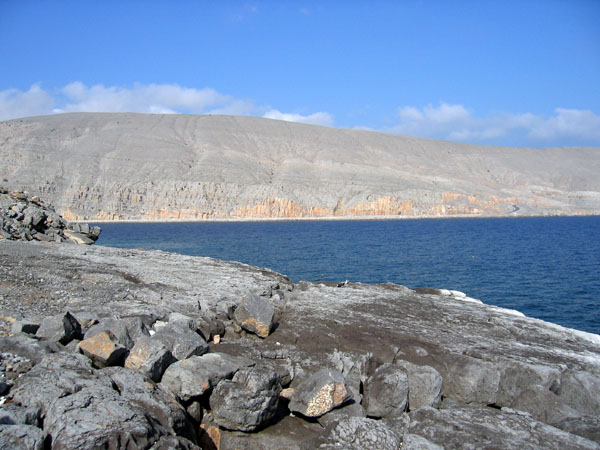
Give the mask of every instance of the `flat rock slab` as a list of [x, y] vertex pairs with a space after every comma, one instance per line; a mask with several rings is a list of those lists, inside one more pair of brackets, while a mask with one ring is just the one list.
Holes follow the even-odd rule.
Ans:
[[462, 407], [457, 408], [437, 410], [432, 408], [423, 408], [410, 413], [410, 423], [406, 432], [421, 436], [433, 443], [445, 448], [462, 449], [485, 448], [508, 448], [531, 449], [549, 448], [572, 449], [599, 449], [600, 445], [583, 437], [570, 434], [551, 426], [544, 424], [533, 419], [529, 415], [512, 411], [503, 411], [482, 407]]
[[208, 353], [201, 356], [195, 356], [183, 361], [179, 361], [171, 365], [164, 373], [161, 382], [162, 387], [177, 396], [180, 400], [187, 401], [201, 396], [207, 391], [215, 386], [219, 381], [230, 378], [241, 368], [253, 366], [254, 362], [245, 358], [237, 357], [222, 353]]

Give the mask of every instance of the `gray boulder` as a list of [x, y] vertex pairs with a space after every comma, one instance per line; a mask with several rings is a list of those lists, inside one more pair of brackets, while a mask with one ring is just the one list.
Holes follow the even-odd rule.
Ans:
[[44, 434], [41, 429], [30, 425], [8, 425], [0, 424], [0, 450], [42, 450], [44, 447]]
[[395, 361], [395, 365], [401, 367], [405, 370], [408, 377], [408, 409], [413, 410], [425, 407], [432, 407], [436, 408], [440, 406], [443, 387], [443, 381], [442, 377], [437, 370], [429, 366], [419, 366], [406, 361]]
[[16, 403], [26, 406], [32, 406], [41, 408], [43, 414], [47, 414], [56, 399], [67, 396], [86, 388], [102, 390], [107, 389], [112, 389], [112, 383], [109, 378], [96, 376], [91, 364], [91, 360], [80, 354], [63, 352], [45, 356], [38, 364], [25, 374], [17, 379], [11, 391], [11, 396]]
[[331, 425], [339, 422], [342, 420], [352, 417], [366, 417], [367, 415], [365, 410], [362, 405], [354, 400], [350, 400], [345, 404], [339, 407], [334, 409], [326, 414], [318, 418], [318, 423], [325, 427], [331, 426]]
[[218, 425], [227, 429], [248, 432], [253, 431], [269, 422], [275, 415], [281, 388], [279, 374], [265, 369], [252, 368], [248, 369], [241, 369], [234, 375], [232, 381], [224, 380], [217, 385], [210, 397], [210, 404], [214, 420]]
[[128, 350], [119, 343], [115, 336], [109, 331], [101, 331], [101, 332], [83, 340], [77, 344], [77, 348], [85, 355], [89, 358], [99, 367], [103, 367], [122, 364]]
[[184, 360], [192, 356], [200, 356], [208, 352], [208, 345], [204, 339], [197, 333], [193, 332], [192, 330], [168, 324], [155, 333], [151, 338], [161, 342], [169, 349], [174, 357], [178, 360]]
[[268, 336], [273, 325], [274, 308], [270, 301], [255, 294], [247, 294], [242, 300], [234, 312], [234, 319], [242, 328], [263, 338]]
[[80, 324], [83, 333], [85, 334], [91, 327], [99, 322], [99, 319], [96, 314], [91, 313], [86, 311], [76, 312], [72, 314]]
[[81, 326], [74, 316], [67, 312], [66, 313], [47, 317], [42, 320], [36, 334], [38, 338], [49, 341], [58, 342], [65, 345], [75, 339], [81, 339]]
[[60, 344], [56, 342], [40, 341], [25, 334], [16, 334], [16, 335], [4, 337], [0, 337], [0, 351], [15, 354], [28, 359], [37, 364], [47, 355], [64, 351], [64, 347]]
[[121, 398], [139, 405], [147, 415], [167, 429], [173, 430], [176, 434], [195, 441], [196, 435], [193, 424], [182, 406], [172, 394], [162, 389], [139, 372], [131, 369], [116, 367], [101, 369], [100, 373], [109, 377], [120, 394]]
[[184, 437], [178, 436], [163, 436], [154, 444], [153, 444], [150, 450], [201, 450], [201, 448], [188, 439]]
[[364, 385], [363, 405], [368, 416], [373, 417], [380, 418], [396, 416], [406, 411], [408, 403], [409, 385], [409, 380], [406, 372], [403, 368], [387, 363], [377, 368], [374, 374], [367, 379]]
[[94, 448], [147, 448], [168, 432], [157, 421], [148, 416], [141, 405], [120, 397], [119, 393], [110, 387], [102, 389], [94, 388], [86, 388], [67, 396], [57, 399], [53, 402], [51, 411], [46, 416], [44, 423], [44, 431], [52, 437], [53, 448], [77, 449]]
[[131, 350], [124, 364], [126, 368], [137, 370], [154, 381], [159, 382], [164, 372], [176, 359], [171, 353], [169, 349], [160, 341], [146, 336], [140, 336]]
[[254, 366], [254, 362], [245, 358], [231, 356], [223, 353], [208, 353], [201, 356], [194, 356], [183, 361], [176, 362], [170, 366], [163, 375], [161, 382], [161, 386], [166, 390], [174, 394], [182, 401], [187, 401], [201, 396], [207, 391], [217, 385], [219, 381], [232, 378], [233, 376], [240, 368]]
[[11, 333], [15, 334], [20, 333], [32, 334], [35, 335], [40, 326], [40, 322], [35, 320], [27, 319], [20, 320], [14, 321], [11, 327]]
[[402, 436], [387, 426], [382, 422], [368, 418], [354, 417], [350, 417], [339, 422], [331, 431], [325, 444], [320, 446], [320, 448], [329, 449], [338, 449], [340, 448], [352, 450], [374, 449], [383, 450], [396, 450], [402, 447]]
[[103, 331], [110, 331], [116, 337], [120, 344], [129, 350], [134, 346], [136, 339], [140, 336], [151, 336], [147, 328], [141, 319], [142, 318], [137, 317], [122, 319], [112, 317], [103, 319], [97, 324], [91, 326], [85, 334], [86, 339], [95, 335]]
[[443, 450], [443, 447], [440, 446], [429, 441], [425, 438], [421, 436], [413, 434], [408, 433], [403, 436], [402, 450]]
[[343, 377], [339, 372], [328, 369], [322, 369], [309, 377], [295, 387], [289, 405], [290, 410], [301, 414], [308, 417], [318, 417], [323, 415], [335, 408], [343, 404], [352, 398], [352, 394]]

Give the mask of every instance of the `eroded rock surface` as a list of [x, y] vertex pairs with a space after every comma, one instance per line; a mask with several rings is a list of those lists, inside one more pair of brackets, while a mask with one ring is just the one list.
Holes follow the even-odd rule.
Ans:
[[[398, 285], [291, 283], [284, 275], [236, 263], [150, 251], [73, 246], [3, 240], [0, 244], [0, 310], [7, 321], [2, 331], [13, 336], [0, 337], [0, 398], [10, 402], [0, 406], [2, 428], [13, 427], [3, 435], [45, 448], [85, 448], [100, 443], [107, 446], [136, 445], [140, 448], [274, 448], [396, 448], [401, 441], [406, 448], [493, 448], [509, 446], [524, 448], [599, 448], [600, 337], [532, 319], [511, 311], [467, 300], [466, 296], [440, 289], [417, 292]], [[50, 333], [33, 337], [34, 329], [11, 323], [41, 323], [51, 316], [64, 318], [68, 314], [76, 319], [86, 338], [113, 333], [119, 344], [131, 352], [152, 341], [171, 353], [174, 336], [161, 340], [161, 335], [187, 336], [186, 348], [168, 363], [159, 385], [152, 381], [152, 372], [137, 364], [133, 370], [118, 365], [100, 369], [92, 354], [80, 354], [82, 333], [69, 342]], [[234, 315], [243, 297], [251, 294], [272, 305], [278, 325], [266, 338], [241, 328]], [[374, 396], [389, 402], [390, 412], [370, 414], [373, 382], [385, 383], [387, 371], [405, 374], [408, 392]], [[147, 350], [147, 362], [157, 352]]]

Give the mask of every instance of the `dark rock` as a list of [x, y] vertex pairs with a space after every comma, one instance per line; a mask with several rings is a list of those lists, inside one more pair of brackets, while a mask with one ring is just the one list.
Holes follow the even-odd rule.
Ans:
[[318, 418], [318, 422], [324, 427], [330, 426], [342, 420], [352, 417], [366, 417], [367, 415], [365, 410], [362, 405], [354, 400], [350, 400], [350, 401], [343, 405], [337, 408]]
[[0, 449], [5, 450], [42, 450], [44, 447], [44, 434], [41, 429], [30, 425], [6, 425], [0, 424]]
[[201, 448], [188, 439], [184, 437], [178, 436], [162, 436], [149, 450], [201, 450]]
[[93, 361], [98, 367], [103, 367], [122, 364], [127, 353], [127, 349], [119, 343], [115, 336], [109, 331], [102, 331], [79, 342], [77, 346], [79, 350]]
[[210, 404], [214, 421], [223, 428], [248, 432], [253, 431], [269, 422], [275, 415], [281, 387], [278, 374], [264, 369], [256, 368], [241, 369], [234, 375], [232, 380], [221, 381], [213, 391], [210, 397]]
[[164, 390], [137, 371], [130, 369], [118, 367], [109, 367], [99, 371], [110, 378], [120, 394], [121, 398], [133, 403], [139, 404], [145, 413], [155, 421], [159, 422], [162, 426], [173, 431], [179, 435], [195, 441], [196, 435], [193, 424], [183, 408], [177, 401], [175, 396]]
[[40, 423], [41, 413], [41, 409], [38, 407], [25, 407], [12, 403], [6, 403], [0, 406], [0, 424], [7, 425], [30, 425], [38, 427]]
[[18, 320], [12, 323], [11, 331], [13, 334], [22, 333], [31, 334], [35, 335], [40, 326], [40, 322], [33, 320], [21, 319], [23, 320]]
[[402, 436], [393, 430], [386, 426], [383, 422], [367, 418], [355, 417], [351, 417], [340, 421], [336, 426], [332, 429], [325, 444], [321, 445], [320, 448], [329, 449], [340, 448], [357, 450], [368, 449], [396, 450], [402, 447]]
[[396, 416], [406, 411], [408, 403], [409, 385], [409, 380], [406, 371], [402, 368], [388, 363], [379, 367], [372, 376], [367, 379], [364, 386], [363, 405], [368, 416], [373, 417], [380, 418]]
[[16, 354], [25, 358], [27, 358], [37, 365], [43, 358], [49, 354], [56, 353], [64, 351], [64, 347], [60, 344], [56, 342], [39, 341], [24, 334], [17, 334], [17, 335], [5, 337], [0, 337], [0, 351]]
[[125, 362], [125, 367], [136, 370], [156, 382], [159, 382], [164, 372], [176, 359], [171, 353], [169, 349], [160, 341], [146, 336], [141, 336], [137, 341], [131, 350]]
[[308, 417], [319, 417], [344, 403], [353, 397], [343, 377], [339, 372], [327, 369], [322, 369], [301, 382], [294, 390], [289, 406], [290, 410], [301, 414]]
[[52, 411], [46, 414], [44, 422], [44, 431], [52, 436], [52, 442], [53, 448], [148, 448], [163, 435], [169, 434], [158, 422], [147, 415], [142, 406], [120, 397], [118, 392], [111, 388], [87, 388], [57, 399], [52, 404]]
[[140, 336], [151, 336], [148, 330], [140, 317], [135, 317], [124, 319], [120, 319], [112, 317], [103, 319], [97, 324], [89, 328], [85, 335], [86, 339], [102, 331], [109, 331], [113, 333], [121, 345], [122, 345], [129, 350], [134, 346], [135, 340]]
[[43, 414], [47, 414], [56, 399], [67, 396], [86, 388], [102, 390], [107, 389], [112, 389], [112, 383], [110, 379], [96, 376], [89, 359], [83, 355], [75, 353], [67, 353], [63, 352], [45, 356], [39, 363], [28, 372], [16, 380], [11, 392], [12, 399], [21, 405], [38, 407], [42, 409]]
[[186, 401], [202, 396], [208, 390], [214, 387], [219, 381], [232, 378], [233, 376], [240, 368], [254, 366], [254, 362], [245, 358], [236, 357], [221, 353], [208, 353], [201, 356], [194, 356], [188, 359], [176, 362], [170, 366], [163, 375], [161, 382], [161, 386], [165, 389], [174, 394], [181, 400]]
[[200, 356], [208, 352], [209, 346], [202, 337], [198, 334], [189, 329], [175, 326], [169, 324], [155, 333], [151, 338], [162, 342], [168, 348], [177, 360], [183, 360], [193, 356]]
[[254, 294], [247, 294], [242, 300], [234, 312], [235, 321], [245, 330], [254, 333], [263, 338], [268, 336], [273, 325], [274, 306], [266, 299]]
[[403, 437], [402, 450], [444, 450], [441, 446], [434, 444], [423, 437], [418, 435], [412, 434], [405, 434]]
[[39, 327], [36, 333], [36, 337], [49, 341], [58, 342], [65, 345], [74, 339], [81, 339], [82, 335], [81, 330], [81, 326], [74, 316], [68, 312], [66, 313], [44, 318], [41, 322]]
[[89, 312], [84, 311], [80, 312], [73, 313], [73, 315], [80, 325], [83, 333], [84, 335], [91, 327], [99, 322], [97, 315]]

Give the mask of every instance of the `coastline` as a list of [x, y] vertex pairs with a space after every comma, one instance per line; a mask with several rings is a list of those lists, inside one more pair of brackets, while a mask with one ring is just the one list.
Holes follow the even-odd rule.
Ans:
[[355, 216], [334, 216], [312, 217], [276, 217], [256, 218], [252, 217], [240, 218], [185, 219], [131, 219], [111, 220], [101, 219], [71, 220], [68, 222], [77, 223], [111, 224], [126, 223], [218, 223], [241, 222], [282, 222], [305, 221], [365, 221], [415, 220], [460, 219], [508, 219], [531, 218], [575, 217], [600, 217], [600, 214], [579, 214], [529, 215], [470, 215], [464, 214], [462, 215], [412, 216], [406, 215], [377, 215]]

